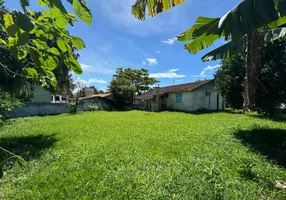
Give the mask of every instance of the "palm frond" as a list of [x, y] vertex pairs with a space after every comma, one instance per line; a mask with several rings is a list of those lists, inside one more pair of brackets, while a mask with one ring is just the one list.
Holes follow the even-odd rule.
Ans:
[[132, 7], [132, 14], [137, 18], [141, 20], [145, 20], [146, 13], [146, 9], [148, 10], [148, 14], [153, 17], [160, 13], [170, 9], [173, 7], [185, 2], [185, 0], [137, 0], [135, 4]]

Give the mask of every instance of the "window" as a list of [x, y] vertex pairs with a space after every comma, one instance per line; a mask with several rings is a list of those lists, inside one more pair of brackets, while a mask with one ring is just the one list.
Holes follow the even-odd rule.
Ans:
[[182, 103], [182, 93], [177, 93], [176, 96], [176, 103]]

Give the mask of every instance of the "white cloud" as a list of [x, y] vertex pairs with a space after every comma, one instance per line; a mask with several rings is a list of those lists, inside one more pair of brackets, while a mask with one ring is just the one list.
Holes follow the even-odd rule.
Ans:
[[[98, 67], [94, 67], [89, 65], [87, 65], [83, 63], [80, 64], [82, 68], [84, 73], [87, 72], [92, 73], [92, 72], [96, 73], [107, 74], [112, 74], [114, 71], [104, 66], [99, 66], [98, 64]], [[108, 63], [103, 64], [106, 65], [108, 65]]]
[[143, 61], [143, 66], [145, 62], [145, 66], [147, 63], [149, 66], [156, 65], [158, 64], [157, 59], [153, 58], [147, 58], [146, 61]]
[[175, 73], [180, 70], [178, 69], [170, 69], [169, 71], [160, 73], [154, 73], [150, 74], [150, 77], [155, 78], [183, 78], [186, 76], [184, 75], [180, 74], [182, 75]]
[[202, 70], [202, 72], [198, 75], [194, 75], [191, 77], [198, 78], [204, 78], [208, 76], [220, 67], [220, 65], [216, 65], [212, 66], [208, 66]]
[[155, 52], [159, 54], [161, 51], [159, 50]]
[[175, 38], [173, 38], [162, 41], [162, 43], [170, 45], [173, 45], [177, 40], [176, 36]]
[[100, 84], [104, 84], [108, 83], [108, 81], [101, 79], [90, 79], [86, 82], [89, 84], [97, 83]]

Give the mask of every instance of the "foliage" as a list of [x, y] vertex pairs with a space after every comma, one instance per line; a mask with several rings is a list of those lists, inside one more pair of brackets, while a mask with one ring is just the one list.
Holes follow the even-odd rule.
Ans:
[[[285, 42], [277, 42], [272, 45], [267, 47], [263, 53], [261, 60], [261, 68], [259, 72], [259, 76], [260, 84], [259, 84], [255, 94], [257, 97], [255, 108], [259, 112], [269, 116], [273, 116], [275, 109], [285, 103], [286, 95], [286, 71], [284, 66], [286, 62], [285, 51]], [[244, 90], [243, 89], [245, 69], [244, 65], [245, 59], [245, 55], [241, 54], [227, 59], [223, 60], [221, 68], [217, 72], [215, 76], [216, 80], [216, 84], [219, 90], [226, 101], [232, 108], [238, 109], [242, 108], [243, 100], [242, 98]]]
[[93, 104], [95, 105], [90, 105], [89, 107], [90, 111], [99, 111], [99, 106], [98, 108], [97, 104]]
[[19, 167], [10, 168], [1, 181], [1, 193], [4, 199], [137, 199], [243, 199], [249, 200], [258, 199], [285, 199], [285, 194], [283, 190], [274, 188], [274, 182], [281, 180], [286, 180], [286, 162], [284, 154], [285, 150], [286, 124], [237, 114], [219, 113], [196, 115], [172, 112], [152, 113], [136, 111], [126, 112], [104, 112], [100, 111], [95, 115], [89, 112], [71, 116], [67, 114], [58, 116], [25, 118], [21, 118], [0, 131], [0, 144], [20, 155], [29, 162], [29, 167], [22, 171]]
[[0, 89], [0, 119], [3, 119], [5, 114], [7, 114], [4, 112], [10, 111], [15, 107], [17, 107], [21, 105], [20, 101], [17, 99], [13, 97], [7, 92], [1, 90], [1, 87]]
[[7, 157], [2, 160], [2, 158], [0, 158], [0, 179], [4, 176], [5, 164], [11, 160], [13, 160], [17, 161], [20, 166], [22, 167], [26, 167], [26, 161], [20, 156], [16, 155], [9, 151], [1, 147], [0, 148], [0, 153], [1, 151], [5, 153], [7, 153], [5, 154], [9, 156]]
[[217, 87], [220, 93], [223, 97], [225, 101], [231, 108], [236, 109], [242, 109], [243, 105], [243, 94], [244, 88], [243, 84], [245, 75], [245, 55], [243, 54], [239, 54], [223, 60], [221, 64], [221, 66], [216, 73], [215, 76], [216, 87]]
[[116, 70], [116, 74], [113, 75], [113, 79], [109, 85], [109, 89], [112, 93], [114, 95], [115, 99], [121, 99], [123, 100], [132, 99], [136, 92], [138, 95], [144, 91], [149, 90], [150, 86], [156, 83], [158, 83], [158, 81], [154, 78], [149, 77], [149, 73], [148, 70], [144, 69], [143, 68], [138, 70], [129, 68], [123, 69], [124, 68], [119, 68]]
[[77, 110], [76, 106], [77, 106], [75, 102], [70, 102], [69, 105], [70, 110], [72, 114], [76, 114]]
[[[194, 25], [187, 31], [178, 36], [178, 41], [189, 41], [184, 47], [191, 53], [195, 53], [209, 47], [217, 40], [222, 37], [230, 43], [225, 44], [217, 49], [209, 53], [202, 58], [203, 61], [222, 59], [239, 52], [243, 52], [246, 48], [246, 35], [253, 30], [265, 30], [259, 32], [266, 43], [270, 43], [285, 36], [285, 28], [276, 28], [286, 23], [286, 2], [277, 0], [265, 0], [261, 1], [249, 0], [245, 1], [242, 1], [235, 7], [228, 12], [221, 18], [216, 18], [198, 17]], [[265, 29], [265, 27], [269, 28]], [[272, 30], [268, 29], [272, 28]]]
[[[79, 50], [85, 47], [84, 43], [79, 37], [71, 36], [66, 28], [68, 24], [72, 26], [74, 22], [77, 22], [77, 18], [70, 12], [66, 10], [61, 1], [48, 0], [44, 1], [38, 1], [40, 5], [49, 9], [45, 9], [40, 13], [34, 12], [26, 8], [29, 6], [29, 0], [21, 1], [20, 2], [24, 12], [17, 10], [9, 11], [2, 5], [0, 9], [2, 14], [0, 19], [3, 25], [1, 27], [1, 32], [5, 33], [7, 37], [1, 38], [1, 44], [3, 48], [8, 49], [13, 56], [24, 63], [24, 69], [21, 75], [33, 80], [38, 80], [42, 86], [51, 86], [56, 88], [57, 82], [53, 70], [57, 68], [59, 63], [63, 63], [76, 74], [81, 74], [82, 70], [79, 64], [74, 57], [73, 53], [73, 49]], [[91, 14], [89, 9], [83, 0], [67, 0], [72, 6], [77, 16], [85, 22], [91, 25]]]
[[153, 17], [160, 13], [170, 9], [173, 7], [185, 2], [185, 0], [164, 0], [160, 1], [154, 0], [136, 0], [136, 2], [132, 7], [132, 14], [137, 18], [141, 20], [145, 20], [146, 10], [147, 8], [148, 10], [148, 14]]

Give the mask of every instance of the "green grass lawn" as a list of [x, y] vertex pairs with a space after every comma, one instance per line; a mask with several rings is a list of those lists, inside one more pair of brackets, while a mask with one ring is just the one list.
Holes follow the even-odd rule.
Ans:
[[220, 113], [197, 115], [167, 112], [161, 113], [152, 113], [136, 111], [129, 112], [99, 112], [81, 113], [77, 115], [62, 115], [58, 116], [25, 118], [14, 120], [0, 130], [0, 145], [24, 157], [28, 162], [28, 167], [24, 170], [15, 164], [6, 171], [4, 178], [0, 180], [0, 199], [26, 199], [30, 200], [49, 199], [193, 199], [286, 199], [286, 190], [275, 188], [275, 181], [286, 181], [286, 124], [239, 114]]

